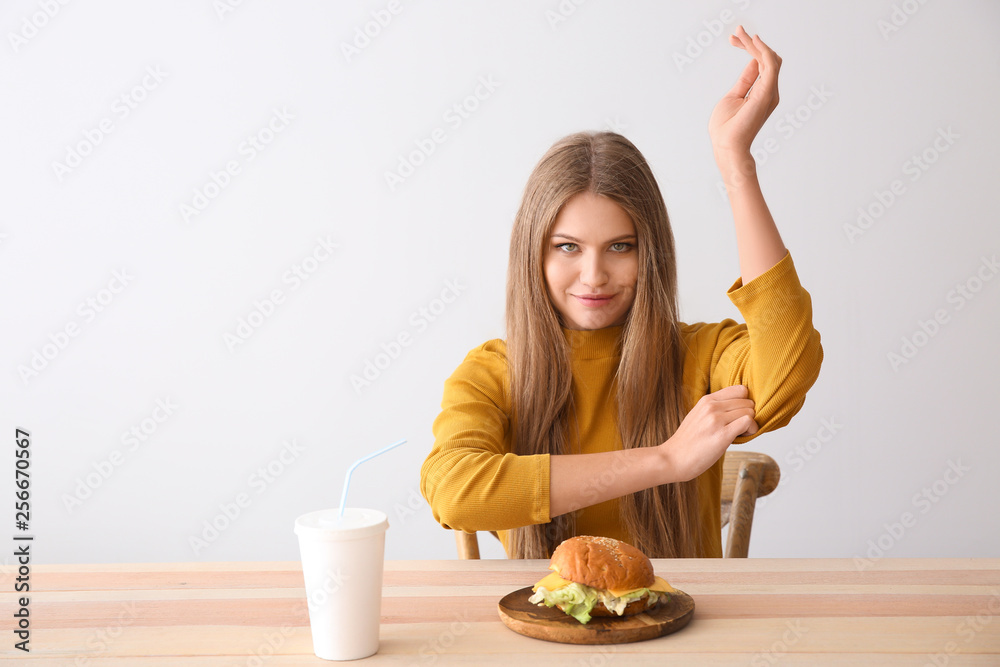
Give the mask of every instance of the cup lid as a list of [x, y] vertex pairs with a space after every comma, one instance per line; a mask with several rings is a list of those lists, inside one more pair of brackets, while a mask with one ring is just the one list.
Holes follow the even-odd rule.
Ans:
[[343, 517], [339, 517], [339, 507], [311, 512], [300, 516], [296, 519], [294, 531], [298, 536], [306, 535], [316, 538], [335, 540], [359, 539], [383, 532], [388, 529], [388, 520], [386, 514], [378, 510], [358, 508], [345, 508]]

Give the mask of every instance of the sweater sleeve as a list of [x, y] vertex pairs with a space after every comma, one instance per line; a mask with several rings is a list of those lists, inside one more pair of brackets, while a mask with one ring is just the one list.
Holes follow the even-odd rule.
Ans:
[[491, 341], [471, 351], [445, 383], [441, 411], [433, 424], [434, 444], [421, 469], [421, 492], [430, 505], [434, 517], [443, 527], [471, 532], [503, 530], [549, 521], [549, 454], [521, 456], [510, 453], [510, 411], [506, 377], [506, 360], [501, 343]]
[[726, 293], [744, 316], [746, 324], [738, 325], [730, 320], [719, 329], [710, 369], [710, 392], [738, 384], [747, 385], [749, 397], [755, 402], [755, 418], [760, 428], [756, 434], [737, 438], [733, 444], [742, 444], [765, 432], [785, 426], [804, 404], [806, 393], [818, 377], [823, 355], [819, 334], [812, 325], [811, 295], [800, 284], [790, 254], [786, 253], [784, 257], [767, 271], [744, 285], [739, 278]]

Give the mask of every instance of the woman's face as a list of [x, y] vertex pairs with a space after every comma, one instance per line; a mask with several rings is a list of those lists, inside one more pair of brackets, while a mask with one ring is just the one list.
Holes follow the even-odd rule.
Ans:
[[634, 300], [638, 271], [637, 239], [634, 226], [628, 214], [610, 198], [583, 191], [569, 199], [559, 212], [551, 231], [544, 257], [544, 273], [551, 301], [561, 316], [563, 326], [569, 329], [590, 330], [623, 324]]

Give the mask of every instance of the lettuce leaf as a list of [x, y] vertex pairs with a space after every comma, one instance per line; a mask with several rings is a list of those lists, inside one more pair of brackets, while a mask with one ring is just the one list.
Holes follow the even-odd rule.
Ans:
[[655, 605], [660, 597], [669, 597], [668, 595], [644, 588], [635, 590], [619, 598], [607, 592], [574, 582], [555, 591], [541, 587], [529, 598], [529, 602], [550, 607], [562, 605], [563, 611], [585, 625], [592, 619], [590, 613], [598, 601], [604, 602], [605, 607], [621, 616], [628, 604], [648, 594], [647, 608]]
[[550, 607], [562, 605], [564, 612], [573, 617], [582, 624], [586, 624], [591, 618], [590, 613], [599, 598], [596, 589], [577, 583], [573, 583], [554, 591], [550, 591], [542, 586], [529, 598], [529, 602]]

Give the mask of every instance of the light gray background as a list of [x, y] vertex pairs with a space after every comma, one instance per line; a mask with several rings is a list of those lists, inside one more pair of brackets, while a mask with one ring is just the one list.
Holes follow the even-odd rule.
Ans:
[[[552, 142], [577, 130], [613, 128], [630, 137], [649, 159], [664, 194], [678, 245], [682, 312], [686, 322], [740, 318], [724, 292], [740, 273], [730, 213], [711, 154], [707, 123], [712, 107], [734, 82], [749, 57], [725, 39], [740, 21], [781, 54], [780, 104], [756, 141], [763, 191], [813, 303], [826, 358], [818, 381], [792, 424], [751, 444], [782, 464], [782, 485], [757, 509], [751, 557], [996, 556], [1000, 548], [997, 412], [999, 278], [986, 262], [1000, 253], [996, 208], [1000, 48], [1000, 6], [991, 1], [798, 3], [794, 2], [401, 2], [393, 15], [387, 2], [242, 2], [226, 12], [222, 1], [57, 3], [34, 0], [0, 6], [4, 201], [0, 230], [1, 404], [7, 480], [13, 477], [13, 429], [31, 430], [32, 532], [36, 563], [298, 559], [292, 523], [300, 513], [337, 505], [344, 469], [356, 458], [405, 436], [409, 444], [357, 470], [349, 504], [383, 509], [389, 516], [388, 559], [453, 558], [453, 535], [437, 526], [419, 492], [419, 467], [430, 448], [444, 380], [472, 347], [503, 334], [504, 283], [510, 226], [528, 173]], [[232, 160], [240, 169], [202, 211], [186, 221], [180, 210]], [[243, 344], [230, 347], [225, 339], [276, 289], [284, 299]], [[439, 129], [434, 151], [395, 189], [384, 177]], [[61, 180], [54, 167], [106, 120], [112, 130]], [[898, 179], [895, 199], [861, 235], [848, 236], [860, 208], [876, 207]], [[339, 246], [325, 262], [307, 261], [321, 237]], [[14, 535], [13, 487], [4, 486], [5, 530]], [[349, 59], [342, 49], [367, 28], [375, 36]], [[383, 366], [369, 386], [352, 386], [368, 362]], [[298, 287], [285, 275], [297, 265], [315, 269]], [[251, 160], [244, 141], [257, 133], [268, 142]], [[392, 359], [377, 356], [402, 334], [410, 338]], [[266, 132], [276, 110], [292, 117], [278, 133]], [[50, 356], [36, 375], [24, 374], [36, 353]], [[134, 428], [148, 432], [131, 450], [122, 434]], [[486, 535], [483, 556], [502, 557], [500, 545]], [[459, 125], [448, 112], [457, 103], [471, 109]], [[934, 163], [914, 172], [911, 157], [925, 153]], [[126, 118], [120, 111], [122, 94], [136, 104]], [[89, 319], [86, 299], [105, 300]], [[438, 302], [450, 280], [458, 296]], [[888, 355], [911, 356], [894, 367]]]

